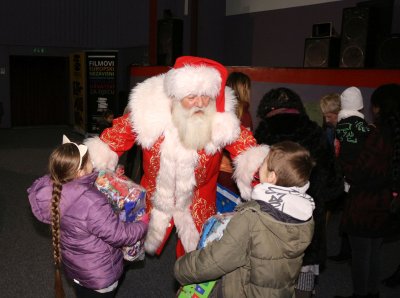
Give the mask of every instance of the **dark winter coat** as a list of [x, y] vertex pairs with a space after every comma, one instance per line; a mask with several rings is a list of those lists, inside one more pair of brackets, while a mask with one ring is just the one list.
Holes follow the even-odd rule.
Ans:
[[[60, 225], [62, 262], [65, 273], [71, 279], [76, 279], [82, 286], [92, 289], [102, 289], [111, 285], [121, 277], [123, 270], [123, 261], [122, 246], [131, 246], [144, 237], [147, 230], [147, 224], [142, 222], [130, 223], [121, 222], [115, 214], [104, 195], [98, 191], [94, 184], [97, 172], [74, 180], [63, 185], [60, 203], [61, 224]], [[49, 176], [45, 176], [36, 180], [28, 190], [29, 198], [33, 213], [37, 219], [47, 224], [51, 223], [50, 207], [52, 194], [52, 183]]]
[[313, 214], [315, 225], [315, 230], [313, 239], [306, 251], [303, 260], [303, 265], [319, 264], [323, 266], [326, 258], [325, 202], [337, 199], [343, 192], [343, 177], [336, 171], [334, 155], [332, 148], [329, 144], [328, 139], [322, 128], [312, 121], [309, 118], [304, 112], [297, 114], [279, 114], [268, 118], [264, 118], [256, 130], [255, 137], [259, 144], [263, 144], [272, 145], [278, 142], [288, 140], [297, 142], [309, 150], [311, 155], [316, 162], [316, 165], [312, 172], [310, 179], [310, 187], [307, 192], [314, 199], [316, 207]]
[[364, 145], [365, 141], [370, 129], [368, 124], [363, 118], [356, 116], [352, 116], [342, 119], [337, 123], [336, 130], [336, 137], [339, 141], [340, 145], [339, 155], [338, 158], [346, 176], [346, 171], [347, 167], [351, 165], [357, 158], [361, 149]]
[[390, 205], [392, 198], [392, 191], [391, 166], [393, 150], [393, 146], [392, 137], [383, 133], [390, 129], [383, 130], [379, 123], [371, 131], [366, 140], [365, 144], [353, 166], [349, 168], [346, 174], [351, 186], [348, 194], [348, 198], [344, 210], [342, 220], [342, 229], [350, 235], [373, 238], [378, 237], [383, 237], [391, 234], [393, 226], [389, 214]]

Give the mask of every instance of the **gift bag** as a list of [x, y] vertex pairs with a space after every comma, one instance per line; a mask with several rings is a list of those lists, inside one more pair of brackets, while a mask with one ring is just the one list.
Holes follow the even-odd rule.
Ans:
[[236, 206], [237, 205], [241, 203], [241, 201], [240, 196], [219, 184], [217, 184], [216, 205], [218, 214], [219, 213], [232, 212]]
[[[223, 213], [212, 216], [204, 223], [202, 230], [201, 236], [197, 248], [200, 249], [204, 248], [209, 243], [221, 239], [221, 238], [226, 227], [233, 216], [234, 212], [230, 212], [228, 213]], [[208, 281], [208, 282], [197, 284], [193, 284], [182, 286], [178, 292], [177, 297], [180, 298], [194, 298], [199, 297], [204, 298], [209, 296], [213, 289], [217, 281]]]
[[[95, 183], [96, 187], [105, 195], [113, 210], [120, 220], [127, 222], [139, 221], [145, 213], [146, 207], [145, 199], [146, 191], [143, 187], [135, 183], [125, 175], [122, 166], [118, 166], [116, 171], [104, 170], [99, 171], [99, 173]], [[143, 260], [145, 256], [144, 245], [144, 239], [137, 241], [133, 247], [123, 247], [124, 259], [130, 261]]]

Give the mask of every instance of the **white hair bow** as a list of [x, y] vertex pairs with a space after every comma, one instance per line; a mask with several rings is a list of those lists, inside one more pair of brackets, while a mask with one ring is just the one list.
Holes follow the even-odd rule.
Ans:
[[86, 145], [79, 145], [75, 143], [70, 141], [67, 137], [68, 136], [63, 135], [63, 139], [62, 144], [70, 143], [75, 145], [78, 149], [80, 154], [80, 160], [79, 164], [78, 169], [80, 169], [82, 163], [82, 159], [85, 154], [86, 154], [88, 149]]

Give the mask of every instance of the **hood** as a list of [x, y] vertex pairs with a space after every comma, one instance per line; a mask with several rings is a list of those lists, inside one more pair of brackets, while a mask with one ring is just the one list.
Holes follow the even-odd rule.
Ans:
[[252, 194], [252, 200], [259, 200], [265, 202], [271, 206], [287, 215], [302, 221], [305, 221], [311, 218], [315, 207], [314, 199], [305, 193], [309, 187], [309, 183], [302, 187], [283, 187], [266, 183], [261, 183], [254, 187]]
[[[32, 211], [36, 218], [41, 221], [49, 224], [51, 221], [51, 215], [50, 208], [53, 186], [52, 182], [49, 175], [46, 175], [36, 180], [27, 191], [30, 204], [31, 204]], [[63, 185], [61, 197], [60, 208], [61, 212], [73, 204], [76, 198], [80, 196], [86, 191], [88, 190], [88, 185], [93, 185], [98, 175], [97, 171], [74, 180]], [[66, 197], [65, 194], [69, 194]]]

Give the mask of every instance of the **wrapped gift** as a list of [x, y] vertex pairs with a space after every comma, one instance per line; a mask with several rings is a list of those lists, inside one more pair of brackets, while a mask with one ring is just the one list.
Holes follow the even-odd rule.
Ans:
[[236, 206], [237, 205], [241, 203], [241, 199], [239, 195], [235, 194], [235, 193], [219, 184], [217, 184], [216, 202], [217, 212], [222, 213], [228, 212], [232, 212]]
[[[118, 215], [119, 219], [125, 222], [131, 222], [140, 220], [145, 213], [146, 207], [145, 199], [146, 195], [146, 190], [141, 186], [137, 184], [124, 175], [123, 166], [118, 166], [116, 171], [102, 170], [99, 173], [95, 183], [100, 192], [104, 193], [114, 212]], [[138, 241], [133, 247], [123, 247], [124, 259], [130, 261], [143, 260], [145, 255], [144, 248], [144, 239]]]
[[[201, 236], [197, 248], [200, 249], [204, 248], [209, 243], [221, 239], [221, 238], [226, 227], [234, 214], [234, 212], [226, 212], [228, 213], [217, 214], [209, 218], [204, 224], [202, 230]], [[180, 288], [178, 294], [178, 298], [191, 298], [200, 297], [205, 298], [209, 296], [213, 289], [217, 281], [209, 281], [203, 283], [186, 285]]]

